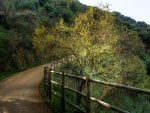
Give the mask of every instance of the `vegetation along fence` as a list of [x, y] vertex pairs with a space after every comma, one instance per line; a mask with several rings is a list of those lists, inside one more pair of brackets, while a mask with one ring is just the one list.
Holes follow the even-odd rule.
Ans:
[[[106, 82], [98, 80], [91, 79], [89, 75], [88, 75], [85, 77], [77, 76], [69, 74], [62, 72], [58, 72], [53, 70], [52, 67], [54, 68], [55, 67], [61, 64], [60, 62], [54, 62], [52, 66], [48, 67], [45, 67], [44, 70], [44, 87], [47, 93], [47, 97], [48, 95], [51, 100], [52, 98], [52, 94], [59, 97], [61, 100], [61, 112], [64, 113], [65, 113], [65, 103], [67, 103], [76, 109], [84, 113], [91, 113], [91, 102], [94, 102], [99, 104], [108, 109], [121, 113], [131, 113], [127, 111], [119, 108], [119, 107], [112, 105], [96, 98], [91, 96], [91, 89], [90, 91], [91, 85], [92, 83], [105, 85], [108, 86], [113, 87], [130, 91], [138, 93], [142, 93], [142, 94], [150, 96], [150, 90], [147, 90], [133, 87], [122, 85], [119, 84]], [[84, 110], [79, 106], [75, 104], [74, 104], [65, 98], [66, 90], [68, 90], [72, 92], [85, 98], [86, 101], [85, 106], [85, 110]], [[65, 80], [66, 82], [67, 77], [78, 80], [81, 80], [85, 82], [85, 93], [79, 91], [75, 89], [71, 88], [67, 86]], [[62, 93], [58, 94], [53, 90], [52, 89], [52, 85], [56, 85], [60, 87]], [[52, 75], [55, 75], [55, 77], [58, 77], [61, 82], [57, 82], [52, 80]]]

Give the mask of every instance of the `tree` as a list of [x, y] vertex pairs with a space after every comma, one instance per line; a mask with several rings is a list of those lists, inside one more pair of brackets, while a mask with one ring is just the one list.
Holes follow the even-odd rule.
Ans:
[[54, 4], [51, 4], [47, 2], [44, 6], [44, 7], [47, 12], [48, 13], [49, 13], [53, 12], [55, 8], [54, 9]]
[[4, 22], [4, 26], [7, 26], [7, 21], [10, 15], [11, 15], [15, 8], [14, 6], [15, 6], [13, 1], [9, 0], [5, 0], [4, 2], [3, 0], [3, 8]]
[[50, 0], [39, 0], [39, 4], [40, 6], [44, 6], [45, 3], [49, 1]]
[[[75, 57], [75, 61], [78, 68], [79, 76], [90, 74], [94, 78], [106, 81], [136, 86], [139, 84], [139, 81], [143, 81], [146, 75], [146, 72], [144, 68], [144, 64], [142, 60], [137, 56], [145, 49], [139, 38], [133, 33], [129, 31], [123, 30], [127, 32], [121, 32], [116, 28], [115, 21], [116, 20], [114, 16], [108, 12], [96, 8], [92, 8], [85, 13], [82, 13], [77, 16], [74, 21], [74, 24], [70, 26], [66, 26], [62, 19], [59, 23], [50, 33], [52, 39], [50, 42], [53, 40], [57, 43], [57, 47], [66, 50]], [[78, 89], [80, 92], [83, 88], [84, 81], [79, 81], [78, 85]], [[104, 87], [104, 93], [102, 98], [112, 89], [108, 87]], [[79, 105], [81, 98], [77, 94], [78, 100]], [[42, 44], [40, 42], [39, 46]], [[137, 48], [140, 47], [140, 49]]]
[[69, 23], [73, 21], [73, 19], [74, 15], [72, 11], [68, 9], [62, 9], [62, 16], [64, 20], [64, 21]]
[[70, 4], [70, 9], [75, 12], [77, 12], [82, 9], [80, 8], [82, 7], [80, 3], [77, 1], [72, 1]]
[[3, 2], [5, 1], [1, 0], [0, 1], [0, 11], [3, 6]]

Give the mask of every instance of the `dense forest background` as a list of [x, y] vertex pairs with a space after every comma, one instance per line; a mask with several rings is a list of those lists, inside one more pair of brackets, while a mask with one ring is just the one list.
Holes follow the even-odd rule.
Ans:
[[[38, 61], [51, 58], [50, 56], [57, 57], [56, 52], [53, 52], [52, 49], [55, 48], [55, 43], [50, 47], [51, 51], [48, 50], [42, 51], [39, 50], [33, 46], [33, 40], [35, 28], [38, 26], [44, 26], [46, 27], [53, 26], [58, 22], [60, 18], [63, 18], [66, 24], [71, 25], [74, 21], [75, 16], [79, 13], [83, 12], [83, 13], [91, 7], [81, 4], [79, 1], [75, 0], [20, 0], [13, 0], [15, 1], [7, 0], [0, 0], [0, 65], [0, 72], [5, 72], [14, 69], [18, 70], [22, 70], [26, 68], [29, 64], [32, 64]], [[129, 17], [127, 17], [118, 12], [113, 12], [112, 15], [116, 16], [116, 21], [119, 27], [122, 26], [126, 27], [126, 28], [131, 30], [137, 32], [140, 37], [141, 37], [141, 41], [144, 43], [145, 49], [143, 54], [141, 58], [145, 63], [147, 69], [147, 73], [150, 74], [150, 26], [144, 22], [137, 22], [133, 19]]]
[[29, 64], [32, 64], [39, 61], [50, 58], [50, 56], [53, 56], [58, 57], [53, 54], [54, 53], [49, 53], [46, 51], [40, 51], [33, 46], [33, 41], [34, 31], [36, 27], [41, 25], [46, 26], [53, 26], [57, 23], [60, 18], [64, 18], [65, 21], [70, 25], [73, 21], [74, 16], [79, 12], [84, 11], [86, 10], [87, 6], [81, 5], [78, 1], [74, 0], [62, 0], [58, 1], [54, 0], [14, 0], [16, 1], [8, 0], [0, 0], [0, 61], [1, 65], [0, 68], [0, 72], [3, 72], [8, 71], [12, 69], [21, 70], [25, 69]]
[[[11, 0], [0, 0], [0, 63], [2, 64], [0, 67], [0, 72], [6, 71], [15, 68], [21, 70], [19, 69], [24, 69], [28, 64], [33, 63], [37, 61], [42, 59], [49, 58], [49, 55], [54, 55], [51, 53], [46, 53], [46, 51], [40, 53], [40, 52], [33, 47], [32, 38], [33, 40], [34, 31], [36, 27], [41, 25], [48, 26], [53, 26], [57, 23], [60, 18], [63, 18], [66, 23], [68, 24], [72, 24], [74, 18], [77, 14], [81, 12], [85, 12], [89, 7], [82, 4], [79, 1], [75, 0], [41, 0], [16, 0], [12, 2]], [[150, 63], [149, 59], [150, 41], [150, 26], [144, 22], [137, 22], [133, 19], [129, 17], [127, 17], [118, 12], [114, 12], [111, 14], [115, 16], [117, 20], [118, 26], [126, 26], [127, 28], [137, 32], [143, 42], [145, 46], [145, 53], [142, 59], [145, 61], [146, 66], [148, 74], [150, 73]]]
[[[144, 22], [139, 22], [118, 12], [109, 12], [108, 10], [104, 10], [98, 7], [93, 7], [82, 4], [77, 0], [0, 0], [0, 71], [0, 78], [5, 75], [5, 73], [13, 71], [13, 70], [18, 71], [24, 70], [33, 64], [37, 64], [43, 62], [47, 62], [65, 57], [73, 54], [78, 61], [70, 63], [69, 62], [60, 68], [66, 70], [71, 70], [73, 74], [80, 75], [90, 73], [94, 74], [93, 78], [111, 82], [115, 82], [122, 84], [143, 88], [150, 88], [149, 80], [150, 82], [150, 26]], [[148, 113], [150, 109], [149, 101], [148, 97], [141, 96], [128, 92], [124, 96], [124, 92], [109, 88], [110, 87], [102, 87], [101, 92], [102, 96], [97, 98], [100, 98], [110, 100], [110, 103], [114, 103], [126, 109], [132, 110], [136, 113]], [[92, 85], [94, 94], [98, 94], [97, 86]], [[123, 99], [123, 102], [114, 98], [119, 97]], [[127, 107], [123, 105], [131, 105]], [[107, 94], [108, 98], [105, 98]], [[113, 93], [114, 97], [111, 96]]]

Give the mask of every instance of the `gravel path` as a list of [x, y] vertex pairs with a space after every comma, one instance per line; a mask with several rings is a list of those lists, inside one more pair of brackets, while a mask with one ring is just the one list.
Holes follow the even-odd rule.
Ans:
[[44, 66], [45, 65], [30, 69], [26, 71], [19, 73], [16, 75], [4, 81], [0, 81], [0, 113], [51, 113], [51, 112], [48, 108], [43, 102], [41, 97], [39, 93], [39, 84], [43, 77], [43, 70]]

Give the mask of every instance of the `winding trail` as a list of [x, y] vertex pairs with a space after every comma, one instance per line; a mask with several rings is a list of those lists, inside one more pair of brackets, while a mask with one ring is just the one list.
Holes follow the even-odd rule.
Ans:
[[0, 81], [0, 113], [52, 113], [44, 103], [40, 95], [39, 90], [39, 84], [43, 77], [43, 69], [45, 65], [41, 66], [24, 71], [4, 81]]

